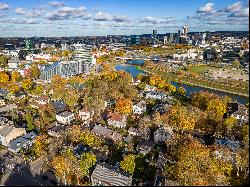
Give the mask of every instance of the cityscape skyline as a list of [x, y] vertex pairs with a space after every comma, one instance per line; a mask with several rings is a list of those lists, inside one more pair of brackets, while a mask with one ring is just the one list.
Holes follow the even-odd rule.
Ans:
[[249, 1], [237, 1], [233, 0], [221, 1], [207, 1], [203, 0], [199, 1], [183, 1], [173, 2], [172, 0], [166, 1], [159, 0], [155, 1], [148, 0], [144, 1], [115, 1], [107, 0], [101, 1], [97, 0], [71, 1], [46, 1], [42, 0], [30, 1], [20, 1], [8, 0], [4, 1], [0, 1], [0, 31], [1, 37], [23, 37], [42, 36], [49, 37], [90, 36], [113, 35], [126, 35], [151, 33], [154, 28], [160, 33], [176, 32], [187, 24], [190, 32], [219, 31], [249, 31], [248, 27], [249, 23]]

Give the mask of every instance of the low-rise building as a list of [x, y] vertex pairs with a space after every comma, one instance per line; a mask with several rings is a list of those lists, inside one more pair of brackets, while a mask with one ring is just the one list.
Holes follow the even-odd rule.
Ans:
[[145, 98], [148, 99], [152, 99], [165, 100], [167, 97], [165, 93], [156, 91], [150, 91], [148, 92], [144, 92]]
[[166, 128], [160, 127], [162, 128], [158, 128], [154, 133], [154, 143], [159, 143], [164, 142], [170, 139], [171, 139], [173, 132], [171, 128]]
[[139, 143], [136, 148], [138, 149], [136, 150], [145, 155], [150, 152], [153, 148], [154, 146], [154, 142], [151, 141], [151, 140], [147, 140], [143, 142], [141, 142]]
[[65, 125], [57, 124], [59, 123], [55, 123], [49, 128], [48, 129], [48, 134], [51, 136], [56, 137], [60, 137], [65, 130], [66, 130], [66, 126]]
[[0, 96], [0, 106], [4, 106], [5, 105], [5, 101], [3, 97]]
[[26, 149], [28, 148], [34, 143], [35, 139], [37, 136], [34, 132], [30, 132], [26, 134], [14, 140], [13, 140], [9, 143], [8, 150], [12, 152], [17, 153], [19, 152], [21, 148]]
[[69, 124], [75, 119], [74, 114], [74, 113], [67, 111], [63, 111], [65, 112], [62, 112], [58, 114], [56, 114], [56, 120], [60, 123], [65, 124]]
[[104, 138], [107, 138], [113, 140], [115, 142], [122, 141], [122, 135], [118, 133], [117, 132], [107, 128], [108, 127], [104, 127], [100, 125], [95, 125], [91, 132], [95, 133], [95, 134]]
[[107, 120], [108, 124], [115, 127], [116, 128], [122, 128], [126, 127], [126, 117], [122, 115], [115, 113], [111, 113], [109, 119]]
[[132, 186], [132, 177], [127, 174], [123, 173], [120, 171], [109, 165], [105, 163], [100, 163], [102, 164], [97, 164], [91, 176], [91, 181], [93, 186]]
[[82, 110], [79, 110], [79, 118], [84, 121], [85, 124], [88, 120], [90, 120], [94, 113], [92, 110], [91, 112], [89, 111], [84, 109], [80, 109]]
[[16, 128], [13, 126], [7, 125], [3, 125], [1, 126], [0, 127], [0, 144], [5, 145], [3, 146], [8, 146], [8, 145], [12, 140], [25, 134], [26, 134], [26, 132], [24, 128]]
[[133, 104], [132, 110], [133, 108], [133, 113], [136, 114], [140, 115], [144, 113], [145, 111], [146, 113], [146, 102], [143, 100], [138, 103], [134, 105]]
[[49, 103], [50, 99], [49, 97], [45, 96], [41, 96], [37, 98], [36, 97], [35, 102], [38, 103], [40, 105], [45, 105]]
[[134, 136], [138, 136], [140, 133], [138, 129], [131, 127], [128, 129], [128, 132], [129, 134]]

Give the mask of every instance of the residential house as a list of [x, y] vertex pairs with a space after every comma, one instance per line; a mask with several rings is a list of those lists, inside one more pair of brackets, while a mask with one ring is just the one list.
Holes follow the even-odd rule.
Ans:
[[66, 110], [67, 106], [64, 100], [58, 100], [56, 101], [52, 101], [52, 105], [54, 108], [57, 114], [62, 112]]
[[48, 96], [41, 96], [37, 98], [36, 97], [35, 102], [40, 105], [45, 105], [49, 103], [50, 99]]
[[153, 86], [146, 84], [145, 89], [144, 87], [144, 91], [155, 91], [157, 89], [155, 88], [157, 87]]
[[166, 128], [160, 127], [162, 128], [158, 128], [154, 133], [154, 143], [157, 143], [166, 142], [166, 141], [171, 139], [173, 132], [171, 128], [169, 127], [170, 128]]
[[105, 101], [105, 108], [108, 107], [113, 107], [115, 104], [116, 103], [115, 100], [109, 100]]
[[108, 127], [104, 127], [100, 125], [95, 125], [91, 132], [95, 133], [95, 134], [104, 138], [107, 138], [113, 140], [115, 142], [122, 141], [122, 135], [118, 133], [117, 132], [107, 128]]
[[69, 124], [75, 119], [74, 114], [74, 113], [67, 111], [63, 111], [65, 112], [62, 112], [58, 114], [56, 114], [56, 120], [60, 123], [65, 124]]
[[243, 105], [238, 103], [237, 106], [236, 111], [233, 111], [230, 116], [235, 118], [240, 121], [240, 125], [241, 125], [249, 121], [249, 119], [248, 108]]
[[229, 148], [233, 151], [235, 151], [239, 149], [240, 148], [240, 144], [239, 141], [230, 140], [229, 138], [222, 138], [218, 139], [215, 139], [214, 144], [221, 145], [225, 146]]
[[132, 85], [139, 85], [137, 84], [141, 83], [140, 79], [134, 78], [132, 78]]
[[5, 105], [5, 101], [3, 97], [1, 95], [0, 98], [0, 106], [4, 106]]
[[122, 128], [126, 127], [126, 117], [120, 114], [115, 113], [111, 113], [109, 116], [109, 119], [107, 121], [110, 126], [114, 126], [116, 128]]
[[143, 154], [146, 155], [148, 153], [152, 150], [154, 146], [154, 142], [151, 141], [151, 140], [147, 140], [143, 142], [141, 142], [139, 143], [136, 148], [137, 150], [138, 151]]
[[145, 98], [148, 99], [152, 99], [165, 100], [167, 97], [165, 93], [156, 91], [150, 91], [148, 92], [144, 92]]
[[37, 136], [34, 132], [30, 132], [16, 139], [11, 141], [9, 144], [8, 150], [14, 153], [18, 153], [20, 150], [22, 148], [26, 150], [28, 148], [34, 143], [35, 139]]
[[128, 129], [128, 132], [129, 134], [134, 136], [138, 136], [140, 133], [138, 129], [131, 127]]
[[83, 109], [79, 110], [79, 118], [84, 121], [84, 123], [90, 122], [89, 121], [94, 114], [94, 111], [91, 111], [91, 112], [87, 110]]
[[66, 126], [64, 125], [59, 124], [57, 123], [53, 123], [53, 125], [51, 125], [48, 129], [48, 134], [51, 136], [56, 137], [60, 137], [65, 130], [66, 130]]
[[73, 149], [74, 156], [75, 154], [76, 156], [76, 157], [80, 158], [83, 153], [89, 150], [89, 149], [90, 148], [85, 146], [81, 143], [77, 144]]
[[17, 106], [14, 102], [13, 104], [9, 104], [4, 106], [0, 108], [0, 113], [4, 112], [13, 111], [15, 109], [17, 109]]
[[14, 126], [6, 125], [1, 125], [0, 128], [0, 144], [5, 145], [3, 146], [8, 146], [9, 143], [14, 139], [25, 134], [26, 134], [25, 128], [15, 128]]
[[91, 181], [93, 186], [132, 186], [132, 176], [128, 175], [105, 163], [99, 163], [101, 164], [97, 164], [91, 176]]
[[134, 105], [133, 105], [132, 109], [134, 114], [136, 114], [140, 115], [144, 113], [145, 111], [146, 113], [146, 102], [143, 100], [138, 103]]
[[159, 103], [152, 108], [153, 113], [159, 112], [161, 115], [168, 111], [171, 105], [169, 104], [167, 103], [169, 102], [162, 102], [160, 103]]
[[0, 88], [0, 96], [4, 97], [2, 98], [6, 98], [6, 97], [9, 93], [10, 92], [6, 89], [2, 88]]

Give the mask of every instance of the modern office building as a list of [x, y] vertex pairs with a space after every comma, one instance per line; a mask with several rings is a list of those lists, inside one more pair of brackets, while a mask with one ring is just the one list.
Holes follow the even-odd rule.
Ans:
[[183, 26], [183, 35], [186, 36], [187, 36], [188, 30], [188, 26]]
[[130, 38], [130, 44], [133, 45], [139, 45], [140, 43], [140, 36], [138, 35], [131, 35]]
[[168, 43], [168, 37], [166, 35], [164, 38], [164, 45], [167, 45]]
[[46, 80], [50, 80], [55, 75], [59, 75], [65, 78], [68, 77], [77, 75], [90, 72], [91, 66], [95, 64], [96, 60], [92, 55], [92, 50], [90, 46], [86, 46], [82, 44], [74, 44], [72, 47], [75, 49], [73, 57], [68, 61], [66, 61], [56, 62], [51, 65], [43, 70], [42, 71], [41, 75], [41, 79]]

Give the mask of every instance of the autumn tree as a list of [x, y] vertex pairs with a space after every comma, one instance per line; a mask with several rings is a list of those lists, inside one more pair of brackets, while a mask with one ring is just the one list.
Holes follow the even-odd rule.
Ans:
[[0, 67], [3, 68], [7, 67], [8, 65], [8, 60], [9, 58], [3, 55], [0, 55]]
[[116, 104], [115, 105], [115, 111], [121, 114], [128, 114], [132, 112], [132, 102], [131, 100], [127, 98], [128, 99], [122, 99], [118, 100]]
[[48, 125], [55, 120], [56, 116], [56, 113], [54, 107], [50, 104], [48, 104], [48, 105], [40, 107], [38, 111], [39, 121], [39, 128], [43, 129], [44, 128]]
[[218, 96], [212, 93], [205, 91], [200, 91], [202, 92], [192, 93], [191, 95], [192, 101], [191, 101], [193, 105], [202, 109], [202, 110], [206, 110], [208, 105], [209, 101], [213, 99], [219, 98]]
[[30, 77], [35, 79], [39, 78], [39, 77], [41, 74], [41, 72], [37, 65], [33, 64], [33, 66], [32, 64], [29, 70], [30, 70]]
[[218, 99], [213, 99], [209, 101], [207, 107], [206, 111], [208, 114], [209, 118], [214, 120], [217, 121], [221, 121], [223, 119], [223, 115], [225, 114], [227, 110], [227, 106], [226, 105], [222, 100]]
[[93, 153], [89, 152], [85, 152], [87, 153], [83, 153], [81, 156], [79, 163], [80, 168], [84, 175], [88, 175], [89, 174], [89, 170], [94, 164], [95, 166], [96, 161], [97, 161], [96, 157]]
[[170, 109], [170, 110], [166, 115], [165, 120], [165, 124], [168, 124], [174, 128], [181, 131], [182, 132], [185, 130], [190, 130], [192, 131], [194, 129], [196, 121], [197, 120], [195, 114], [191, 111], [186, 108], [186, 107], [179, 105], [173, 105]]
[[39, 135], [41, 136], [37, 136], [33, 145], [33, 148], [35, 149], [33, 149], [35, 153], [38, 157], [42, 155], [47, 153], [48, 149], [49, 141], [48, 142], [48, 137], [45, 135]]
[[17, 83], [13, 82], [9, 82], [8, 86], [8, 90], [13, 94], [18, 92], [19, 91], [19, 87]]
[[11, 74], [11, 80], [15, 82], [17, 82], [21, 81], [22, 77], [21, 74], [17, 71], [13, 71]]
[[92, 134], [89, 130], [85, 129], [84, 129], [82, 133], [81, 132], [80, 140], [83, 144], [88, 145], [90, 147], [100, 147], [98, 146], [102, 145], [102, 140], [94, 134]]
[[77, 92], [77, 91], [69, 89], [65, 90], [63, 98], [66, 104], [69, 105], [72, 110], [75, 108], [74, 106], [79, 103], [78, 102], [78, 101], [80, 97], [78, 93]]
[[177, 90], [177, 94], [184, 96], [186, 95], [186, 91], [183, 87], [179, 87]]
[[33, 84], [34, 84], [32, 80], [28, 78], [29, 79], [24, 79], [22, 82], [22, 88], [26, 91], [30, 90], [31, 88], [32, 90]]
[[35, 129], [35, 127], [33, 123], [34, 122], [33, 117], [31, 113], [27, 111], [25, 115], [25, 119], [27, 122], [27, 130], [29, 131], [33, 131], [31, 130]]
[[0, 83], [6, 84], [6, 82], [7, 84], [9, 80], [9, 76], [6, 72], [2, 71], [0, 73]]
[[175, 178], [183, 185], [193, 185], [191, 186], [201, 185], [205, 186], [209, 185], [228, 185], [229, 183], [230, 176], [232, 169], [232, 164], [225, 162], [221, 159], [217, 159], [217, 158], [212, 156], [209, 148], [202, 144], [197, 140], [193, 140], [190, 142], [186, 142], [182, 145], [178, 147], [177, 154], [177, 160], [174, 167], [173, 166], [174, 171], [173, 173]]
[[132, 175], [133, 175], [135, 168], [135, 163], [136, 155], [130, 154], [128, 155], [126, 155], [120, 163], [120, 167], [125, 171], [131, 174]]
[[80, 126], [78, 125], [73, 125], [72, 127], [66, 130], [66, 132], [65, 132], [70, 141], [70, 142], [74, 143], [78, 143], [80, 140], [82, 131]]

